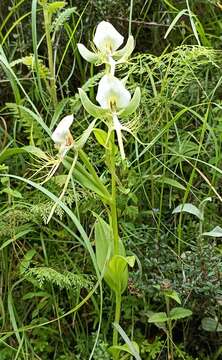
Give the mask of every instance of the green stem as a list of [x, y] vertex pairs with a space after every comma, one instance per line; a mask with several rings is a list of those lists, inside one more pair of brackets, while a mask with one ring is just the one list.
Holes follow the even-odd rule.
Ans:
[[[120, 320], [121, 310], [121, 292], [116, 292], [116, 301], [115, 318], [115, 323], [118, 324], [119, 324]], [[118, 332], [116, 328], [114, 328], [113, 333], [113, 346], [117, 346], [118, 344]], [[117, 358], [115, 354], [114, 356], [114, 360], [118, 360], [118, 356]]]
[[168, 327], [167, 341], [168, 353], [168, 360], [174, 360], [173, 345], [173, 340], [172, 335], [173, 337], [172, 330], [172, 322], [170, 318], [170, 302], [168, 297], [166, 296], [165, 295], [166, 306], [167, 316], [169, 320], [167, 321]]
[[[110, 164], [111, 180], [112, 200], [110, 205], [111, 219], [111, 223], [113, 235], [113, 243], [114, 255], [118, 255], [119, 253], [119, 242], [118, 223], [116, 203], [116, 176], [115, 153], [115, 133], [114, 130], [111, 136], [112, 142], [111, 140], [110, 159]], [[121, 310], [121, 289], [119, 289], [119, 290], [115, 292], [116, 299], [115, 318], [115, 324], [119, 324], [120, 320]], [[118, 344], [118, 332], [116, 328], [114, 328], [113, 333], [113, 346], [117, 346]], [[118, 356], [117, 356], [114, 351], [113, 360], [118, 360]]]
[[111, 215], [111, 223], [113, 232], [114, 250], [114, 255], [118, 255], [119, 253], [119, 243], [118, 224], [117, 216], [116, 201], [116, 177], [115, 162], [114, 143], [114, 138], [115, 134], [113, 131], [112, 137], [113, 139], [112, 144], [112, 148], [110, 154], [110, 163], [111, 177], [112, 195], [112, 199], [110, 207]]
[[50, 76], [50, 87], [52, 99], [54, 107], [56, 107], [57, 103], [56, 85], [54, 68], [53, 55], [52, 43], [50, 34], [51, 22], [51, 16], [48, 12], [48, 10], [46, 6], [43, 6], [44, 21], [46, 38], [48, 54], [48, 61]]

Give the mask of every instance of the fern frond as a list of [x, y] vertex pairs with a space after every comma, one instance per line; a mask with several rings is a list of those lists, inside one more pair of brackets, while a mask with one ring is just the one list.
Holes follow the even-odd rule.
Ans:
[[41, 126], [37, 123], [29, 113], [25, 111], [15, 103], [7, 103], [6, 105], [10, 112], [12, 116], [18, 120], [22, 126], [24, 131], [27, 135], [27, 137], [30, 141], [31, 142], [35, 141], [37, 146], [38, 145], [42, 144], [42, 139], [44, 138]]
[[[19, 64], [21, 64], [25, 65], [33, 72], [37, 72], [37, 68], [33, 54], [28, 55], [30, 56], [26, 56], [22, 58], [15, 60], [9, 64], [13, 67]], [[44, 64], [42, 60], [43, 59], [38, 59], [38, 71], [40, 78], [46, 79], [50, 74], [49, 70]]]
[[70, 7], [72, 8], [68, 8], [61, 12], [59, 14], [55, 20], [53, 22], [51, 28], [51, 32], [56, 32], [63, 26], [65, 22], [67, 22], [72, 14], [76, 12], [76, 7]]
[[61, 289], [76, 290], [82, 289], [83, 288], [88, 289], [92, 288], [93, 284], [92, 277], [87, 275], [72, 274], [74, 273], [67, 271], [61, 273], [51, 268], [47, 267], [35, 267], [37, 268], [32, 268], [27, 271], [27, 276], [30, 277], [34, 277], [38, 282], [41, 288], [46, 283], [52, 284], [57, 286]]

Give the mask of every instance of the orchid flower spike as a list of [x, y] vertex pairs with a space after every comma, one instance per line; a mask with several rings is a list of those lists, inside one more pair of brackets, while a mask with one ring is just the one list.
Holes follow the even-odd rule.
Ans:
[[51, 137], [55, 144], [55, 145], [59, 150], [59, 154], [63, 157], [72, 145], [73, 145], [74, 141], [69, 129], [72, 124], [74, 119], [72, 115], [68, 115], [61, 120], [56, 128], [53, 132]]

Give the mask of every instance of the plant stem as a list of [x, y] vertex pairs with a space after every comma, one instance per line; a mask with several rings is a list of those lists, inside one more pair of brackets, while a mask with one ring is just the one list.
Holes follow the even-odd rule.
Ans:
[[56, 107], [57, 103], [56, 85], [54, 68], [53, 55], [52, 42], [50, 34], [51, 22], [51, 15], [50, 15], [46, 6], [43, 6], [44, 21], [46, 38], [48, 54], [48, 61], [50, 76], [50, 87], [52, 99], [54, 107]]
[[[120, 291], [115, 293], [116, 297], [116, 301], [115, 318], [115, 323], [119, 324], [120, 320], [121, 310], [121, 293]], [[113, 346], [117, 346], [118, 344], [118, 332], [116, 328], [114, 328], [113, 333]], [[115, 354], [114, 356], [114, 360], [118, 360], [118, 359]]]
[[112, 148], [110, 154], [110, 165], [111, 177], [112, 197], [112, 201], [110, 206], [111, 216], [111, 224], [113, 232], [114, 250], [114, 255], [118, 255], [119, 253], [119, 243], [118, 224], [117, 216], [116, 201], [116, 180], [115, 161], [114, 144], [114, 140], [115, 134], [113, 131], [112, 138]]
[[170, 319], [167, 322], [168, 327], [167, 340], [167, 344], [168, 350], [167, 348], [168, 354], [168, 360], [174, 360], [173, 347], [172, 330], [172, 322], [170, 318], [170, 302], [168, 297], [166, 296], [165, 295], [166, 307], [167, 317]]
[[[112, 137], [110, 153], [110, 165], [111, 179], [112, 201], [110, 205], [111, 219], [111, 223], [113, 235], [113, 243], [114, 255], [119, 255], [119, 244], [118, 221], [117, 217], [116, 198], [116, 176], [115, 153], [115, 133], [113, 130], [111, 137]], [[121, 288], [115, 292], [116, 302], [115, 307], [116, 305], [115, 312], [115, 324], [119, 324], [120, 320], [121, 310]], [[113, 333], [113, 346], [117, 346], [118, 344], [118, 332], [116, 328], [114, 328]], [[118, 356], [117, 356], [114, 351], [113, 360], [118, 360]]]

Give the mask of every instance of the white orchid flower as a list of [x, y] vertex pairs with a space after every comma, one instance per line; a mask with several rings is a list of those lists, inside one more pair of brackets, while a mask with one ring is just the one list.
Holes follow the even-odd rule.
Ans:
[[122, 81], [112, 75], [104, 75], [100, 81], [99, 84], [96, 99], [102, 108], [111, 110], [111, 112], [115, 112], [119, 109], [127, 107], [130, 102], [131, 97], [130, 93], [125, 87]]
[[[120, 63], [125, 62], [131, 54], [134, 48], [134, 39], [132, 35], [130, 35], [125, 46], [121, 50], [116, 50], [123, 44], [124, 38], [114, 27], [110, 22], [103, 21], [98, 24], [93, 40], [93, 41], [96, 46], [97, 50], [91, 51], [86, 48], [83, 44], [78, 43], [77, 46], [80, 53], [83, 58], [88, 61], [94, 63], [108, 63], [111, 68], [111, 74], [114, 75], [115, 71], [115, 67], [116, 63]], [[117, 62], [113, 59], [119, 60]]]
[[69, 129], [72, 124], [74, 119], [73, 115], [69, 115], [67, 116], [66, 116], [61, 120], [56, 128], [53, 132], [51, 136], [52, 140], [54, 141], [55, 145], [59, 150], [59, 155], [64, 156], [67, 151], [73, 144], [73, 139]]
[[103, 53], [105, 53], [111, 55], [122, 45], [124, 38], [114, 27], [111, 23], [104, 21], [103, 21], [98, 24], [93, 41], [97, 48]]
[[102, 108], [110, 110], [112, 114], [113, 123], [112, 125], [116, 132], [120, 151], [122, 159], [125, 159], [125, 154], [123, 145], [123, 141], [121, 131], [124, 130], [129, 131], [126, 127], [122, 125], [118, 118], [117, 113], [118, 110], [125, 108], [129, 105], [131, 98], [130, 92], [126, 89], [122, 81], [111, 75], [104, 75], [99, 83], [96, 99]]

